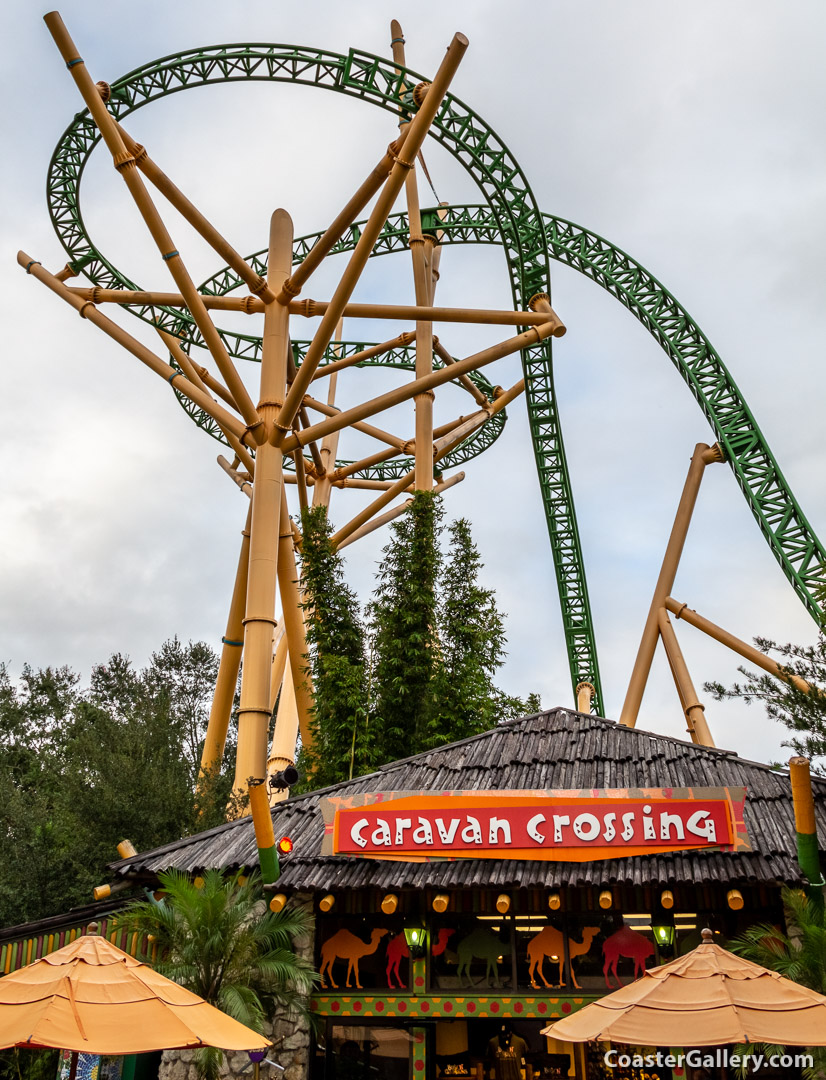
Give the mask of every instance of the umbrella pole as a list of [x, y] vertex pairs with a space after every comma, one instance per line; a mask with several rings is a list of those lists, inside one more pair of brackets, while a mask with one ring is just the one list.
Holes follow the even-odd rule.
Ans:
[[78, 1067], [79, 1053], [73, 1050], [71, 1057], [70, 1068], [68, 1080], [76, 1080], [77, 1071]]

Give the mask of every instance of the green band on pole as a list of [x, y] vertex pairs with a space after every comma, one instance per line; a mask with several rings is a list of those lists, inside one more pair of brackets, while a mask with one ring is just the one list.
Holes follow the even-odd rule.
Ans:
[[803, 834], [798, 832], [796, 836], [797, 842], [798, 864], [812, 886], [822, 886], [824, 883], [820, 868], [819, 848], [816, 834]]
[[276, 848], [275, 846], [267, 848], [258, 848], [261, 877], [264, 884], [271, 884], [276, 882], [280, 875], [280, 868]]

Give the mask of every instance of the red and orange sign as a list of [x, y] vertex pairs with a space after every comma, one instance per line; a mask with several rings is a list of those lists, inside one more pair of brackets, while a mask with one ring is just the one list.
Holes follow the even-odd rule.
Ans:
[[321, 800], [326, 829], [322, 854], [419, 861], [437, 858], [505, 858], [565, 861], [581, 861], [702, 848], [750, 850], [743, 814], [745, 788], [694, 788], [690, 789], [634, 789], [630, 790], [397, 792], [368, 793], [346, 799], [336, 798]]

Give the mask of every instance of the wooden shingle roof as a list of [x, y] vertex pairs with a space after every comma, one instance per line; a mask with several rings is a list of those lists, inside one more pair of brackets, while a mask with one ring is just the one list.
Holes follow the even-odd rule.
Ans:
[[[369, 775], [280, 803], [273, 811], [275, 836], [289, 835], [295, 845], [292, 855], [283, 860], [279, 888], [294, 890], [513, 887], [607, 886], [612, 885], [745, 883], [792, 884], [802, 880], [797, 862], [794, 820], [788, 773], [740, 758], [732, 752], [704, 748], [671, 737], [621, 726], [607, 720], [559, 708], [506, 723], [484, 734], [387, 765]], [[319, 856], [323, 827], [318, 798], [372, 791], [631, 788], [642, 787], [744, 786], [747, 790], [745, 817], [753, 852], [694, 851], [577, 863], [468, 859], [415, 863]], [[116, 874], [150, 874], [175, 867], [191, 874], [209, 868], [255, 867], [259, 861], [251, 819], [244, 818], [111, 865]], [[821, 847], [826, 836], [826, 780], [814, 780]]]

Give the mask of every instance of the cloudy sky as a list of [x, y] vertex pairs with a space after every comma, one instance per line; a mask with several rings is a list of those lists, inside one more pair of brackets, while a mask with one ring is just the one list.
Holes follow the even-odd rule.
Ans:
[[[820, 2], [741, 0], [454, 3], [423, 0], [409, 11], [378, 2], [304, 4], [67, 0], [60, 10], [94, 78], [110, 81], [155, 58], [195, 46], [241, 41], [284, 42], [389, 54], [389, 18], [403, 21], [409, 66], [432, 74], [456, 29], [471, 41], [452, 88], [501, 135], [525, 170], [542, 209], [587, 226], [629, 252], [670, 289], [697, 320], [726, 362], [817, 534], [826, 534], [823, 332], [826, 78], [822, 64], [826, 11]], [[219, 447], [189, 423], [163, 384], [15, 266], [18, 247], [56, 271], [66, 259], [49, 223], [43, 188], [53, 146], [82, 104], [33, 3], [13, 0], [3, 9], [5, 106], [2, 230], [4, 361], [2, 424], [0, 658], [12, 667], [68, 663], [84, 673], [116, 649], [141, 662], [170, 635], [220, 642], [246, 502], [214, 463]], [[625, 308], [574, 272], [559, 266], [553, 281], [554, 306], [569, 328], [554, 350], [557, 387], [596, 624], [607, 715], [617, 717], [692, 447], [713, 437], [696, 404], [664, 354]], [[127, 126], [243, 253], [265, 246], [269, 214], [278, 205], [291, 211], [298, 235], [323, 227], [380, 156], [395, 130], [390, 114], [319, 90], [275, 85], [232, 85], [177, 94], [135, 114]], [[468, 516], [507, 619], [510, 655], [500, 680], [510, 692], [540, 691], [544, 706], [572, 705], [556, 590], [524, 409], [518, 403], [496, 448], [466, 467], [467, 479], [447, 496], [448, 514]], [[729, 469], [708, 469], [674, 594], [740, 636], [811, 642], [816, 631], [762, 540]], [[82, 209], [94, 241], [123, 271], [146, 287], [171, 288], [106, 153], [97, 149], [84, 176]], [[438, 300], [452, 305], [507, 307], [510, 296], [501, 251], [445, 250]], [[758, 710], [710, 702], [706, 714], [717, 744], [764, 761], [783, 756], [782, 735]], [[658, 655], [639, 725], [679, 736], [685, 727], [664, 658]], [[735, 678], [736, 658], [681, 623], [677, 629], [695, 681]], [[408, 255], [372, 264], [356, 296], [408, 302], [413, 292]], [[454, 203], [480, 200], [469, 178], [438, 146], [425, 151], [438, 196]], [[169, 212], [168, 221], [196, 281], [218, 270], [218, 260]], [[385, 533], [347, 549], [351, 579], [366, 596]], [[457, 356], [496, 341], [496, 330], [442, 328], [442, 338]], [[344, 404], [389, 385], [391, 376], [355, 376], [340, 392]], [[334, 496], [332, 518], [343, 524], [364, 502], [349, 492]], [[313, 278], [303, 295], [329, 297], [338, 266]], [[492, 380], [507, 386], [518, 378], [517, 360], [490, 369]], [[457, 392], [440, 403], [441, 420], [468, 409]], [[412, 434], [412, 410], [401, 409], [392, 424]], [[130, 330], [150, 342], [134, 319], [117, 315]], [[347, 337], [377, 332], [352, 323]]]

